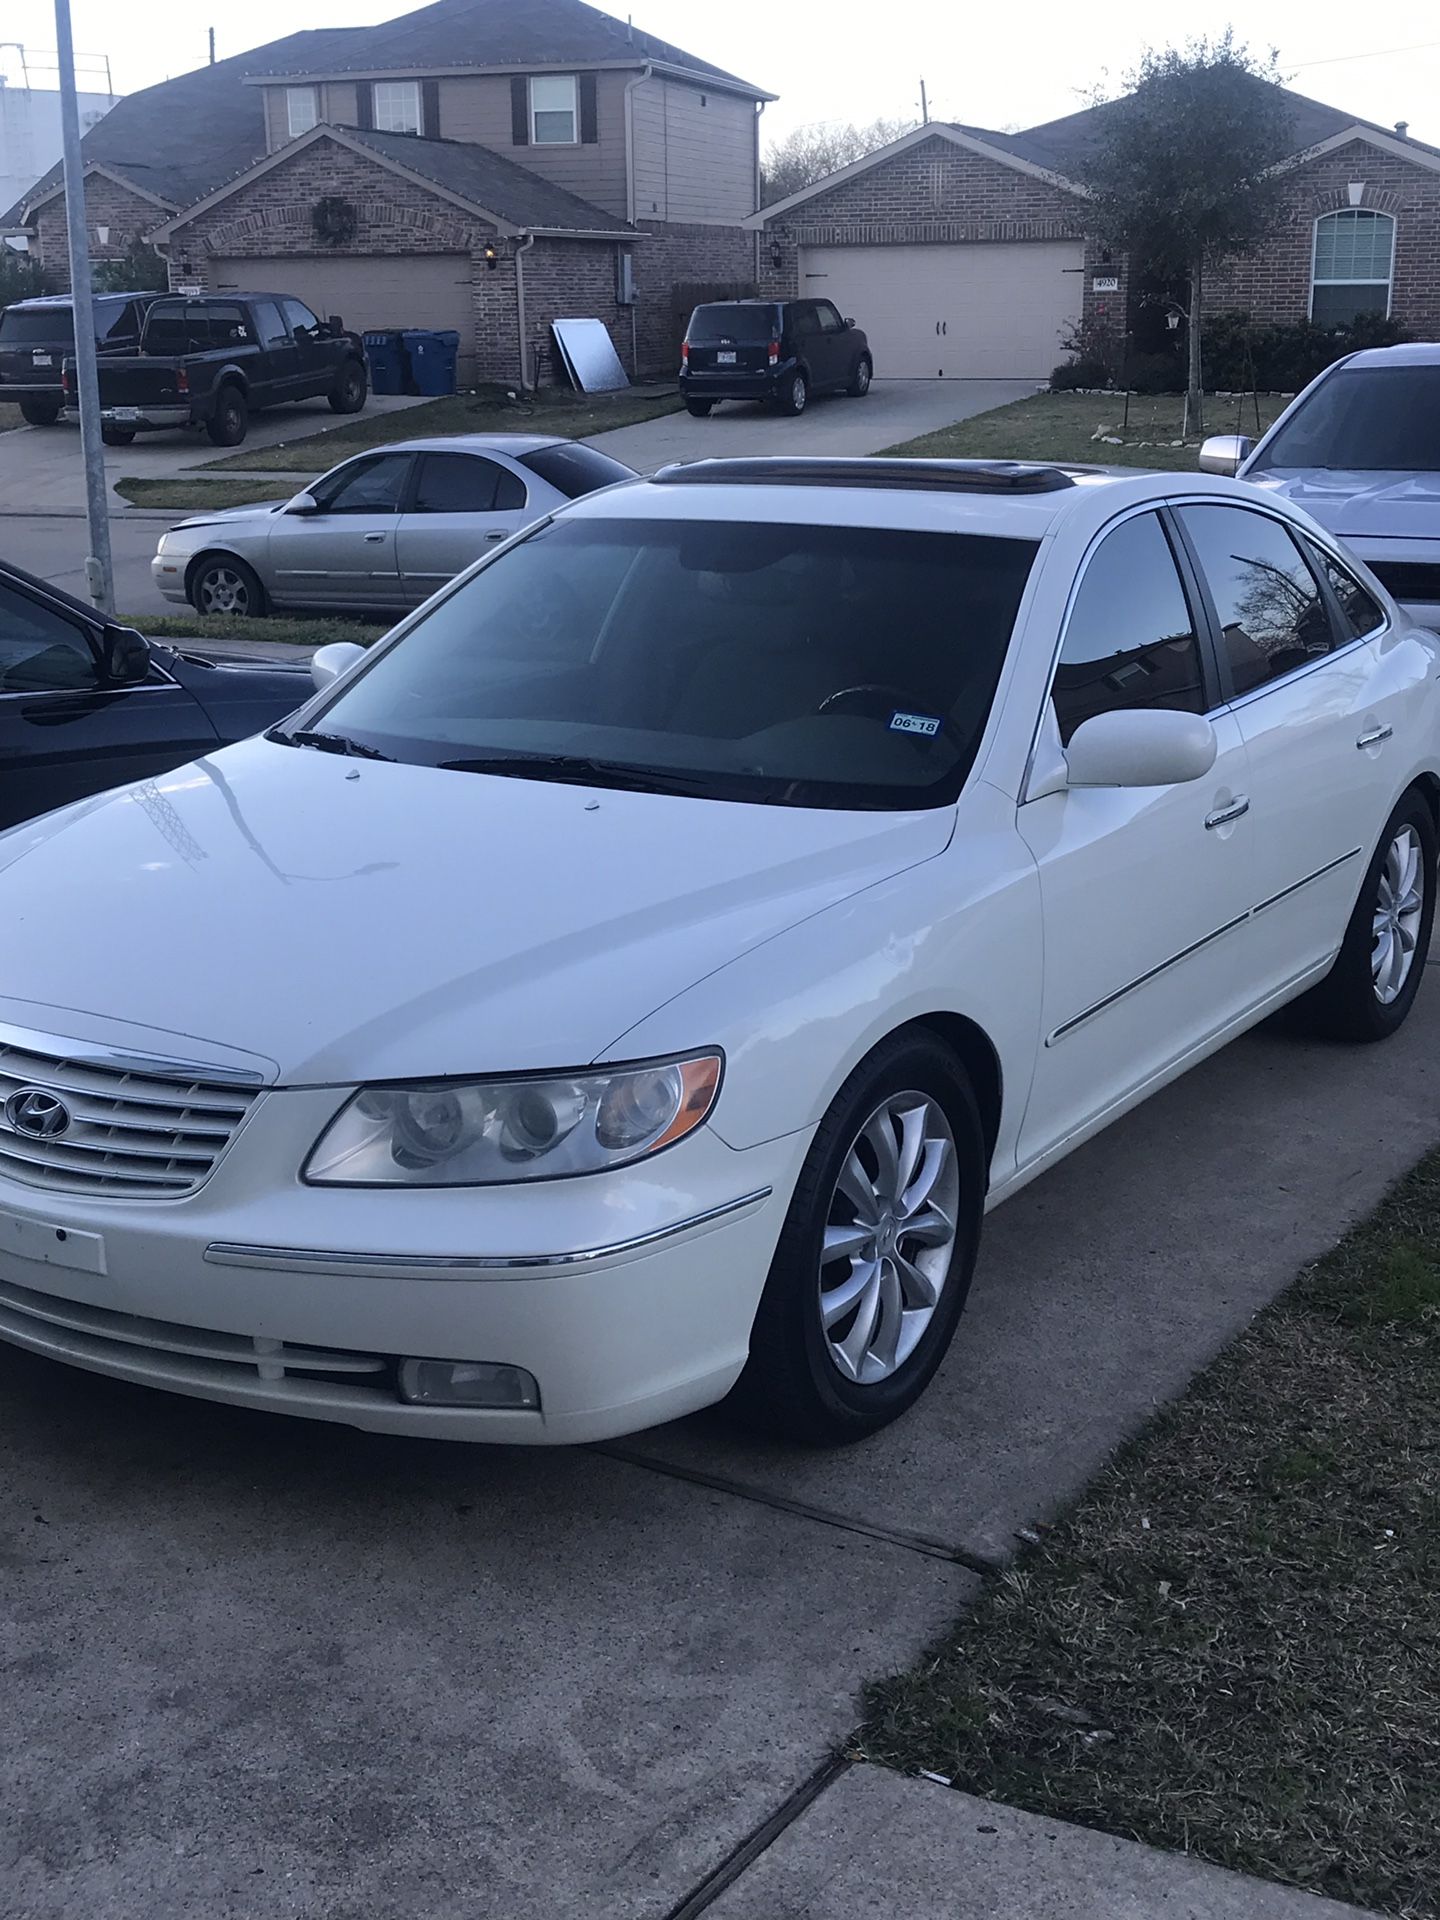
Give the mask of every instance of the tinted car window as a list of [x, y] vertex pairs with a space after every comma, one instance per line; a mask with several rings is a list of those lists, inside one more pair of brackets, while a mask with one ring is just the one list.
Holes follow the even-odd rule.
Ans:
[[291, 329], [297, 333], [304, 329], [314, 334], [319, 328], [318, 320], [308, 307], [297, 300], [288, 298], [282, 300], [281, 305], [286, 320]]
[[1326, 580], [1336, 600], [1345, 627], [1341, 638], [1357, 638], [1372, 632], [1382, 624], [1384, 616], [1378, 604], [1348, 569], [1327, 552], [1302, 538], [1302, 548], [1311, 564]]
[[834, 332], [843, 330], [843, 321], [837, 310], [829, 302], [817, 302], [814, 309], [818, 326], [822, 332]]
[[185, 303], [159, 303], [148, 313], [143, 336], [143, 346], [147, 353], [157, 355], [176, 355], [207, 349], [211, 342], [208, 322], [201, 307]]
[[0, 343], [11, 346], [53, 343], [74, 345], [73, 312], [69, 306], [50, 308], [9, 307], [0, 318]]
[[495, 510], [497, 484], [501, 470], [494, 462], [475, 456], [460, 454], [429, 454], [422, 456], [412, 510], [423, 513], [488, 513]]
[[1081, 722], [1109, 710], [1156, 707], [1203, 713], [1206, 703], [1200, 648], [1190, 610], [1167, 535], [1156, 514], [1146, 513], [1126, 521], [1104, 538], [1084, 571], [1067, 624], [1051, 695], [1062, 740], [1067, 743]]
[[212, 303], [203, 311], [211, 345], [218, 347], [247, 343], [251, 338], [250, 327], [243, 309], [237, 303]]
[[96, 661], [83, 630], [52, 610], [0, 583], [0, 694], [31, 694], [40, 692], [85, 690], [96, 686]]
[[1272, 469], [1303, 468], [1368, 471], [1437, 471], [1440, 455], [1435, 422], [1440, 419], [1440, 366], [1343, 368], [1325, 379], [1282, 426], [1246, 473]]
[[262, 347], [270, 348], [288, 343], [288, 332], [275, 301], [257, 301], [252, 304], [252, 312]]
[[768, 304], [751, 305], [734, 303], [700, 306], [693, 311], [686, 336], [692, 344], [714, 344], [726, 340], [749, 343], [769, 341], [779, 333], [778, 308]]
[[850, 808], [938, 805], [959, 793], [984, 727], [1036, 546], [1031, 541], [965, 534], [722, 522], [568, 521], [562, 517], [509, 549], [442, 601], [326, 711], [323, 724], [407, 761], [479, 772], [514, 770], [537, 777], [574, 778], [574, 756], [600, 762], [617, 783], [773, 804]]
[[1269, 516], [1230, 506], [1194, 506], [1181, 509], [1181, 517], [1194, 546], [1213, 599], [1237, 696], [1329, 653], [1335, 641], [1328, 611], [1313, 573], [1285, 527]]
[[398, 513], [412, 458], [410, 454], [387, 454], [349, 465], [340, 473], [316, 483], [310, 491], [323, 511], [330, 513]]
[[635, 477], [633, 471], [614, 459], [588, 446], [572, 442], [539, 449], [518, 456], [519, 462], [567, 498], [577, 498], [603, 487]]

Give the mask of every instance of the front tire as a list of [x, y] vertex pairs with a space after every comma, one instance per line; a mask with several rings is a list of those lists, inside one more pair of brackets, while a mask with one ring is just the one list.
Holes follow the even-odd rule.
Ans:
[[851, 380], [846, 390], [850, 397], [863, 397], [869, 390], [872, 378], [872, 366], [868, 357], [862, 356], [858, 362]]
[[796, 1186], [754, 1324], [748, 1362], [730, 1401], [747, 1424], [792, 1440], [832, 1446], [858, 1440], [895, 1420], [919, 1398], [945, 1355], [964, 1305], [975, 1263], [986, 1183], [984, 1134], [973, 1092], [961, 1062], [947, 1046], [923, 1030], [911, 1028], [882, 1043], [848, 1076], [817, 1131]]
[[777, 407], [781, 413], [791, 417], [797, 417], [805, 411], [809, 397], [808, 381], [803, 373], [797, 371], [789, 377], [777, 400]]
[[245, 562], [230, 554], [215, 554], [204, 557], [193, 569], [187, 583], [187, 596], [197, 613], [252, 618], [263, 617], [268, 610], [264, 589], [255, 573]]
[[1421, 983], [1431, 940], [1435, 908], [1437, 837], [1433, 816], [1423, 796], [1413, 790], [1404, 795], [1387, 823], [1368, 868], [1337, 959], [1327, 977], [1295, 1003], [1296, 1018], [1307, 1029], [1327, 1037], [1354, 1042], [1373, 1042], [1390, 1037], [1407, 1018]]
[[55, 425], [58, 421], [61, 409], [59, 403], [31, 400], [21, 400], [19, 410], [25, 422], [33, 426], [46, 427]]
[[359, 362], [350, 361], [345, 364], [336, 386], [327, 396], [330, 409], [337, 414], [352, 414], [363, 410], [368, 394], [368, 380], [365, 368]]
[[216, 398], [215, 410], [206, 424], [207, 435], [213, 444], [226, 447], [237, 446], [244, 441], [248, 428], [248, 415], [245, 398], [234, 384], [226, 384]]
[[686, 399], [685, 404], [686, 410], [691, 416], [699, 418], [708, 417], [715, 403], [709, 400]]

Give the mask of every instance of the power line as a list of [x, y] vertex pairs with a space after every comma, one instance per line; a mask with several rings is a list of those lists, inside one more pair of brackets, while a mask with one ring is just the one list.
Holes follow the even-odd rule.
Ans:
[[1295, 71], [1301, 71], [1318, 66], [1349, 63], [1356, 61], [1440, 48], [1440, 40], [1339, 56], [1329, 56], [1311, 60], [1284, 64], [1293, 65]]

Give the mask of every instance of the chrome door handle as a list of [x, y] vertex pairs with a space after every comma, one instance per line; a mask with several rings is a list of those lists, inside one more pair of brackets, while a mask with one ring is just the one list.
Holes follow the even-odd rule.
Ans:
[[1237, 796], [1231, 803], [1207, 815], [1204, 824], [1206, 829], [1211, 830], [1241, 817], [1249, 811], [1250, 802], [1247, 796]]
[[1383, 725], [1363, 734], [1357, 738], [1356, 747], [1362, 750], [1381, 743], [1393, 735], [1393, 727], [1389, 725]]
[[508, 537], [507, 533], [503, 531], [489, 532], [485, 536], [486, 543], [494, 543], [502, 541]]
[[385, 533], [377, 532], [366, 533], [363, 538], [366, 543], [380, 543], [384, 541], [386, 537]]

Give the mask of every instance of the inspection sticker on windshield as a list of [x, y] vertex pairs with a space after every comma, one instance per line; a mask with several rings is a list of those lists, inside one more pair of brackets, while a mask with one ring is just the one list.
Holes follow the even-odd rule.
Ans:
[[896, 711], [892, 714], [889, 723], [889, 730], [921, 736], [932, 737], [939, 733], [941, 722], [940, 717]]

